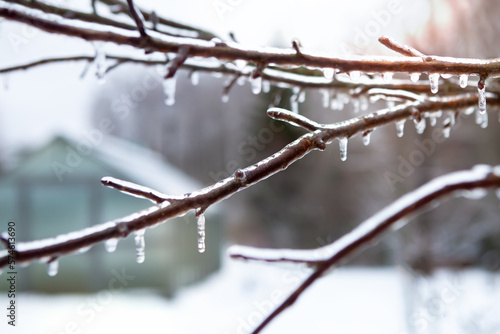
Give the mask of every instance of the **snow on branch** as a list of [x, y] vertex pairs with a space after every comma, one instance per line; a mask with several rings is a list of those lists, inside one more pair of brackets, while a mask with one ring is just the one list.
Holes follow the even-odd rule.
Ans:
[[426, 57], [424, 54], [410, 46], [400, 43], [386, 36], [381, 36], [378, 40], [379, 42], [388, 48], [404, 56], [413, 57], [419, 57], [423, 58]]
[[[314, 270], [297, 289], [293, 292], [269, 315], [261, 323], [252, 333], [258, 333], [287, 308], [293, 304], [302, 293], [326, 272], [350, 256], [373, 244], [385, 232], [391, 228], [401, 227], [408, 217], [431, 205], [438, 203], [450, 195], [470, 197], [470, 192], [478, 189], [483, 190], [500, 188], [500, 166], [492, 167], [485, 165], [478, 165], [472, 169], [448, 174], [435, 179], [415, 190], [405, 195], [365, 221], [349, 233], [330, 244], [316, 249], [308, 250], [281, 250], [259, 249], [251, 247], [237, 246], [230, 247], [228, 251], [232, 258], [238, 258], [271, 262], [286, 262], [305, 263], [314, 267]], [[480, 192], [481, 196], [487, 192]]]
[[233, 42], [220, 43], [192, 38], [183, 38], [168, 36], [151, 31], [150, 38], [146, 39], [132, 35], [123, 30], [111, 29], [110, 25], [98, 29], [92, 24], [63, 17], [61, 12], [58, 20], [51, 16], [35, 13], [20, 5], [3, 5], [0, 9], [0, 16], [10, 20], [21, 22], [51, 33], [56, 33], [81, 38], [88, 41], [102, 41], [131, 46], [149, 52], [178, 53], [181, 47], [189, 46], [189, 56], [207, 58], [214, 57], [221, 61], [245, 60], [252, 63], [274, 64], [276, 66], [305, 66], [313, 68], [332, 68], [338, 71], [347, 73], [355, 71], [372, 73], [399, 72], [459, 75], [480, 75], [484, 77], [493, 77], [500, 76], [500, 60], [496, 59], [485, 60], [453, 58], [433, 56], [429, 62], [416, 57], [378, 57], [368, 56], [352, 58], [335, 58], [303, 52], [297, 53], [294, 48], [284, 49], [268, 48], [250, 49]]
[[134, 183], [118, 179], [111, 177], [105, 177], [101, 179], [101, 183], [105, 186], [116, 189], [126, 194], [141, 198], [147, 199], [153, 202], [153, 203], [160, 204], [166, 201], [171, 202], [176, 201], [181, 199], [183, 197], [168, 196], [150, 188], [138, 185]]
[[[390, 109], [385, 109], [366, 115], [338, 123], [322, 125], [320, 129], [305, 134], [286, 146], [277, 153], [246, 168], [238, 170], [231, 176], [203, 189], [190, 193], [178, 196], [166, 196], [156, 191], [111, 178], [104, 178], [103, 183], [130, 194], [154, 200], [166, 200], [161, 203], [150, 208], [119, 219], [98, 225], [76, 232], [38, 241], [20, 243], [16, 246], [15, 257], [17, 262], [29, 263], [34, 260], [49, 259], [90, 247], [99, 242], [124, 238], [133, 232], [143, 231], [148, 227], [161, 223], [171, 218], [181, 216], [192, 210], [198, 211], [198, 216], [212, 205], [287, 168], [291, 164], [299, 160], [307, 154], [314, 150], [322, 150], [336, 138], [346, 143], [347, 139], [359, 133], [366, 133], [380, 126], [416, 116], [426, 112], [448, 109], [458, 109], [477, 104], [477, 95], [467, 95], [454, 98], [444, 98], [431, 101], [402, 104]], [[0, 256], [0, 269], [8, 264], [8, 258], [7, 251], [1, 251]], [[500, 104], [498, 97], [490, 97], [487, 103]], [[311, 121], [307, 121], [312, 124], [318, 124]], [[284, 116], [281, 120], [287, 121]]]

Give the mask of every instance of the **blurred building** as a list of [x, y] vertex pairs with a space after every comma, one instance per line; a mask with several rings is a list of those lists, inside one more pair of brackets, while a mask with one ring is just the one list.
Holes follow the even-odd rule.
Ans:
[[[46, 145], [26, 155], [18, 166], [0, 178], [0, 209], [2, 224], [12, 221], [16, 223], [16, 242], [37, 240], [83, 229], [89, 226], [115, 219], [146, 208], [152, 205], [149, 201], [132, 197], [102, 186], [99, 180], [106, 175], [133, 182], [169, 194], [179, 195], [202, 188], [198, 183], [151, 151], [126, 141], [96, 131], [79, 140], [63, 136], [56, 138]], [[59, 273], [54, 277], [48, 277], [46, 263], [36, 263], [24, 268], [18, 268], [18, 289], [27, 291], [50, 292], [82, 292], [106, 289], [110, 280], [123, 273], [129, 276], [124, 287], [131, 288], [143, 287], [160, 289], [167, 295], [173, 294], [178, 287], [198, 281], [219, 268], [222, 237], [222, 227], [220, 215], [215, 210], [207, 210], [207, 251], [200, 255], [197, 250], [197, 234], [194, 214], [190, 213], [183, 217], [173, 219], [152, 229], [147, 229], [145, 234], [146, 248], [146, 261], [138, 265], [135, 260], [136, 255], [133, 235], [119, 242], [115, 252], [107, 254], [102, 243], [95, 245], [86, 252], [64, 256], [59, 259]]]

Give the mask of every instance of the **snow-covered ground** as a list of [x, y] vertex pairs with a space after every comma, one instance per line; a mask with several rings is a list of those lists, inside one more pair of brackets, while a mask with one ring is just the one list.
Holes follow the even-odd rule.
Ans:
[[[143, 290], [127, 291], [115, 291], [104, 289], [94, 295], [45, 295], [25, 293], [18, 296], [17, 325], [14, 329], [6, 324], [7, 320], [4, 315], [0, 324], [0, 333], [29, 333], [46, 334], [77, 333], [81, 334], [120, 333], [246, 333], [259, 323], [308, 273], [309, 269], [238, 261], [227, 261], [222, 270], [200, 284], [182, 290], [172, 299], [165, 298], [152, 291]], [[436, 333], [500, 333], [500, 278], [477, 270], [458, 273], [441, 272], [432, 282], [420, 279], [416, 285], [424, 299], [413, 312], [409, 321], [405, 322], [405, 287], [413, 277], [403, 270], [396, 268], [342, 268], [334, 271], [321, 279], [299, 298], [297, 303], [271, 323], [264, 333], [380, 333], [397, 334], [410, 333], [404, 325], [410, 322], [416, 333], [430, 333], [431, 328]], [[8, 300], [6, 293], [1, 293], [0, 302], [4, 313]]]

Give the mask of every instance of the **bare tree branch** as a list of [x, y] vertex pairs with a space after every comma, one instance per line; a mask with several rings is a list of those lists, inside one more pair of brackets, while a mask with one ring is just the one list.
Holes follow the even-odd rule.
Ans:
[[0, 17], [24, 23], [33, 26], [50, 33], [57, 33], [80, 38], [89, 41], [104, 41], [111, 42], [121, 45], [128, 45], [140, 49], [165, 53], [178, 53], [180, 48], [189, 45], [191, 57], [214, 57], [220, 60], [227, 60], [232, 61], [240, 59], [255, 63], [262, 63], [286, 66], [306, 66], [320, 68], [334, 68], [342, 72], [357, 71], [375, 73], [389, 72], [430, 73], [436, 73], [454, 75], [479, 75], [485, 77], [495, 77], [500, 75], [500, 59], [483, 60], [440, 57], [433, 57], [431, 61], [425, 61], [413, 57], [405, 58], [383, 57], [358, 57], [353, 59], [333, 58], [302, 52], [298, 54], [292, 49], [283, 50], [270, 48], [262, 49], [247, 49], [231, 42], [221, 44], [212, 42], [184, 38], [180, 41], [163, 35], [151, 36], [146, 41], [141, 37], [125, 35], [114, 32], [103, 31], [71, 25], [71, 20], [63, 19], [56, 22], [13, 8], [0, 8]]
[[399, 199], [361, 224], [352, 231], [331, 244], [317, 249], [309, 250], [271, 250], [257, 249], [250, 247], [234, 246], [229, 249], [230, 257], [271, 262], [294, 262], [305, 263], [316, 268], [311, 275], [253, 331], [254, 334], [258, 333], [287, 308], [293, 304], [306, 289], [331, 268], [355, 253], [370, 245], [384, 233], [404, 218], [415, 213], [433, 203], [453, 194], [476, 189], [493, 189], [500, 188], [500, 166], [494, 167], [479, 165], [470, 170], [452, 173], [435, 179]]
[[133, 18], [136, 24], [140, 34], [143, 38], [149, 37], [145, 30], [142, 13], [138, 12], [135, 7], [133, 0], [127, 0], [131, 17]]
[[[273, 155], [244, 169], [238, 170], [231, 176], [203, 189], [177, 197], [172, 202], [166, 201], [158, 205], [126, 217], [82, 230], [53, 238], [30, 242], [20, 243], [16, 246], [15, 257], [17, 262], [28, 262], [38, 259], [64, 255], [112, 238], [124, 238], [134, 231], [141, 230], [145, 228], [184, 214], [191, 210], [206, 209], [216, 203], [285, 169], [291, 164], [299, 160], [304, 156], [314, 150], [322, 150], [336, 138], [349, 138], [358, 133], [365, 133], [383, 125], [413, 117], [424, 112], [451, 109], [457, 109], [477, 104], [477, 95], [467, 95], [454, 98], [444, 98], [433, 101], [407, 103], [339, 123], [324, 125], [324, 129], [305, 134]], [[8, 258], [6, 251], [0, 253], [0, 268], [8, 264]], [[488, 103], [494, 105], [500, 104], [500, 98], [488, 98]]]

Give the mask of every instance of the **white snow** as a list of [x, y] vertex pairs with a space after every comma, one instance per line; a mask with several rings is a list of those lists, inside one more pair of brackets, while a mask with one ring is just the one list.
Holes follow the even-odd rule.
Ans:
[[[7, 325], [5, 319], [0, 322], [0, 333], [32, 334], [78, 333], [83, 334], [133, 333], [156, 333], [160, 328], [162, 333], [174, 334], [178, 333], [233, 334], [247, 333], [252, 329], [307, 276], [309, 270], [248, 262], [228, 261], [220, 271], [198, 285], [186, 288], [170, 301], [154, 291], [146, 290], [127, 291], [117, 286], [115, 291], [105, 286], [96, 294], [64, 295], [47, 295], [31, 293], [21, 293], [17, 295], [18, 321], [14, 330]], [[407, 272], [398, 268], [341, 268], [327, 274], [307, 290], [294, 305], [273, 321], [262, 333], [367, 333], [406, 334], [404, 290], [412, 276]], [[500, 297], [500, 277], [477, 270], [471, 270], [458, 273], [440, 272], [436, 281], [424, 280], [417, 287], [424, 297], [427, 291], [420, 291], [434, 281], [437, 293], [413, 313], [413, 319], [423, 319], [427, 325], [452, 330], [472, 322], [480, 330], [498, 323], [497, 313]], [[0, 293], [0, 305], [7, 305], [7, 296]], [[471, 333], [462, 327], [460, 333]], [[458, 333], [451, 331], [440, 331], [440, 333]]]

